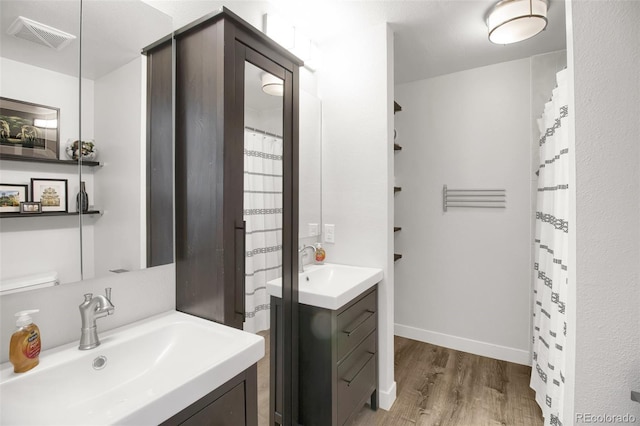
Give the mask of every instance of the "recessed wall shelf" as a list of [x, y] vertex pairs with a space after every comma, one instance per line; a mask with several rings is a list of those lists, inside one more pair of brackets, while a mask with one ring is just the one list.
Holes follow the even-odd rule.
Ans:
[[[402, 111], [402, 107], [396, 102], [394, 100], [394, 113]], [[394, 151], [401, 151], [403, 148], [399, 144], [394, 142]], [[397, 261], [402, 258], [402, 254], [395, 253], [394, 256], [394, 262]], [[403, 189], [400, 187], [394, 186], [394, 194], [399, 192]], [[394, 233], [399, 231], [403, 228], [394, 226], [393, 231], [394, 229]], [[394, 130], [394, 141], [395, 139], [395, 134], [396, 136], [395, 128]]]
[[[29, 217], [36, 218], [48, 217], [59, 216], [78, 216], [79, 212], [54, 212], [32, 213], [6, 212], [0, 213], [0, 218], [25, 218]], [[101, 215], [102, 213], [98, 210], [90, 210], [82, 214], [84, 215]]]
[[[0, 154], [0, 160], [7, 161], [30, 162], [42, 163], [59, 164], [65, 165], [78, 166], [78, 160], [64, 160], [49, 158], [25, 157], [17, 155], [9, 154]], [[96, 161], [83, 160], [82, 163], [83, 166], [93, 167], [100, 166], [100, 163]]]

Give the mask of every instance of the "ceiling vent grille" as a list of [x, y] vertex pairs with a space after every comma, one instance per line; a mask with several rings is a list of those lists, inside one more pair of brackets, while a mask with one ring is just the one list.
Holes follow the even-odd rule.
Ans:
[[69, 44], [72, 40], [76, 39], [76, 36], [35, 21], [19, 16], [11, 25], [6, 32], [10, 35], [43, 45], [57, 50], [61, 50]]

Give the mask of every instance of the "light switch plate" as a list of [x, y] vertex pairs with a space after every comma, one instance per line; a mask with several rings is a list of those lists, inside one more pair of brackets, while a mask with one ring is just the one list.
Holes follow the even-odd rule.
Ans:
[[326, 243], [335, 243], [335, 225], [333, 224], [325, 224], [325, 235], [324, 239]]
[[319, 233], [319, 227], [317, 223], [309, 223], [308, 226], [308, 231], [310, 236], [317, 236]]

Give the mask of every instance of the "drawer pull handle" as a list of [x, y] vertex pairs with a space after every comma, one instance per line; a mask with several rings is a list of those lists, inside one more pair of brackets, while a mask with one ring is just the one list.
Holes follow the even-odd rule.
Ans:
[[376, 312], [367, 309], [353, 322], [347, 328], [343, 330], [343, 333], [347, 334], [347, 337], [349, 337], [360, 327]]
[[[375, 356], [375, 353], [368, 351], [367, 352], [368, 356], [365, 361], [358, 369], [355, 374], [351, 375], [351, 377], [347, 379], [348, 378], [343, 378], [342, 380], [346, 382], [349, 387], [354, 380], [359, 376], [362, 371], [373, 357]], [[349, 375], [346, 376], [349, 377]]]

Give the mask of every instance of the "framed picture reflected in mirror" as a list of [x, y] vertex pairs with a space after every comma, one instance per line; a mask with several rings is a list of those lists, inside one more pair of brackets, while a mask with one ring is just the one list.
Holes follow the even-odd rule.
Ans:
[[0, 97], [0, 156], [5, 154], [32, 158], [44, 158], [59, 159], [59, 109], [52, 107]]
[[21, 202], [20, 205], [20, 213], [29, 214], [37, 214], [42, 213], [42, 206], [41, 202]]
[[0, 213], [19, 212], [21, 202], [27, 201], [28, 195], [28, 185], [20, 184], [8, 184], [2, 183], [0, 186]]
[[54, 179], [32, 178], [31, 182], [32, 202], [40, 202], [42, 207], [42, 212], [68, 212], [67, 201], [67, 179]]

